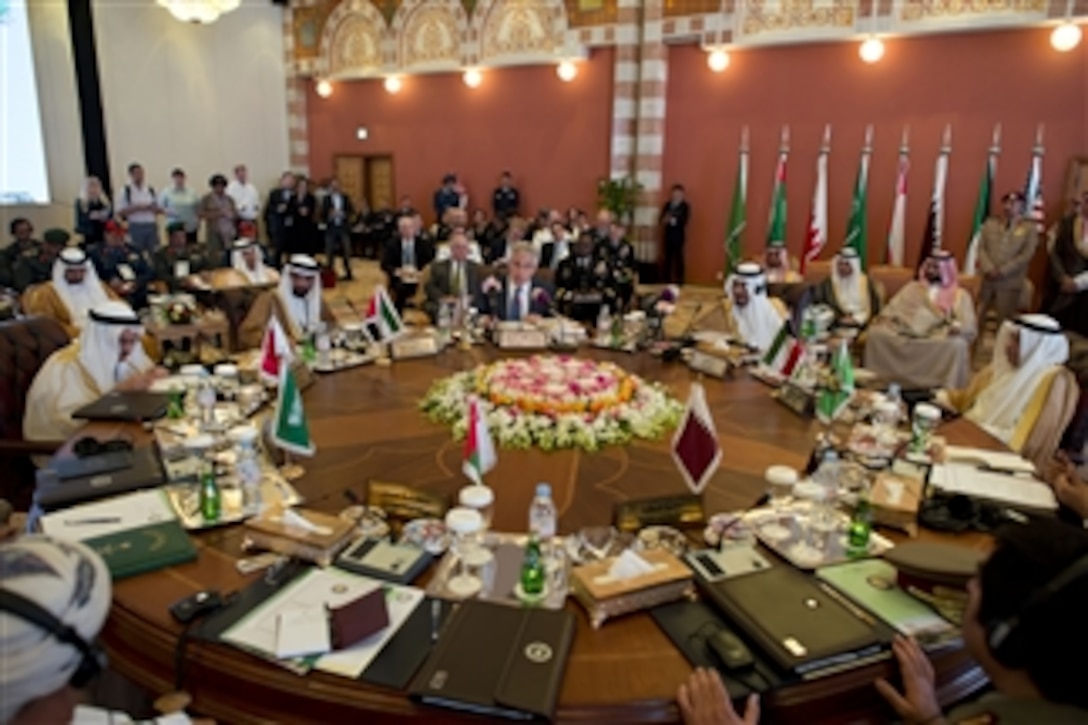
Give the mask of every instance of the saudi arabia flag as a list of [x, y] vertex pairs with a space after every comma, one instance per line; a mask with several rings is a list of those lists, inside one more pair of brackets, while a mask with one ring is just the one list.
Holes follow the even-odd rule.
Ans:
[[463, 464], [463, 472], [474, 484], [483, 485], [483, 476], [497, 464], [497, 458], [493, 442], [486, 421], [480, 413], [477, 399], [473, 398], [469, 402], [469, 419], [464, 447]]
[[980, 184], [974, 215], [971, 238], [968, 247], [963, 271], [963, 275], [974, 276], [977, 272], [977, 259], [982, 229], [984, 224], [990, 213], [992, 197], [992, 187], [995, 163], [995, 158], [992, 153], [987, 159], [986, 166]]
[[301, 395], [295, 376], [290, 365], [284, 363], [281, 367], [279, 389], [273, 419], [272, 441], [277, 447], [298, 455], [311, 456], [315, 453], [316, 449], [311, 439], [303, 407]]
[[735, 187], [730, 212], [729, 224], [726, 237], [726, 265], [725, 272], [727, 276], [733, 272], [742, 260], [742, 236], [746, 223], [747, 170], [748, 162], [748, 154], [746, 149], [742, 148], [739, 156]]
[[868, 145], [862, 151], [856, 180], [844, 247], [851, 247], [857, 251], [862, 270], [868, 269], [867, 244], [867, 193], [868, 171], [870, 153]]
[[833, 385], [820, 391], [818, 395], [816, 409], [817, 416], [821, 422], [829, 423], [837, 418], [845, 408], [852, 398], [855, 387], [853, 366], [846, 343], [842, 342], [837, 350], [831, 363], [831, 372], [833, 380]]

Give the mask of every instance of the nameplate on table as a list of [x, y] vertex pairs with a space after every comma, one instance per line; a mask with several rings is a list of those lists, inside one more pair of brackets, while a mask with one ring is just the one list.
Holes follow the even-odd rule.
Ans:
[[772, 393], [772, 397], [797, 414], [806, 417], [813, 417], [815, 410], [814, 394], [788, 381]]
[[418, 490], [402, 484], [372, 480], [368, 484], [367, 505], [381, 507], [386, 513], [388, 518], [406, 521], [419, 518], [432, 518], [443, 519], [450, 503], [446, 497]]
[[614, 523], [621, 532], [635, 532], [645, 527], [662, 525], [680, 528], [704, 524], [706, 520], [704, 505], [701, 497], [696, 495], [678, 495], [622, 502], [616, 505], [614, 512]]
[[548, 337], [546, 331], [537, 327], [528, 325], [505, 326], [501, 325], [494, 330], [493, 339], [495, 343], [500, 349], [517, 350], [523, 350], [542, 349], [548, 347]]
[[439, 348], [435, 335], [425, 334], [400, 337], [391, 342], [391, 355], [393, 359], [397, 360], [433, 356], [438, 354]]
[[730, 374], [731, 368], [730, 361], [726, 358], [695, 349], [688, 360], [688, 366], [693, 370], [713, 377], [724, 378]]

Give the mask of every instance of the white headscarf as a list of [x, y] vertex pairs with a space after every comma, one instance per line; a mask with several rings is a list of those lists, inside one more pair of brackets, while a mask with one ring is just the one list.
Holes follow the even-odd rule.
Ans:
[[[762, 268], [758, 263], [747, 262], [739, 264], [735, 272], [726, 279], [725, 291], [732, 303], [732, 313], [739, 332], [744, 342], [757, 348], [762, 352], [769, 348], [785, 321], [766, 295], [766, 278]], [[737, 304], [733, 297], [733, 282], [741, 282], [748, 288], [749, 298], [748, 304], [742, 307]]]
[[[86, 641], [93, 641], [103, 625], [111, 605], [111, 577], [101, 558], [84, 544], [73, 541], [59, 541], [43, 535], [26, 535], [10, 543], [0, 544], [0, 587], [32, 601], [72, 628]], [[0, 722], [6, 723], [30, 702], [55, 693], [66, 685], [81, 662], [81, 654], [73, 645], [62, 642], [36, 625], [10, 613], [0, 612]]]
[[[264, 264], [263, 255], [255, 240], [246, 238], [235, 241], [231, 254], [232, 267], [247, 279], [250, 284], [265, 284], [271, 281]], [[257, 258], [254, 270], [249, 267], [244, 257], [244, 250], [254, 246]]]
[[291, 321], [300, 333], [305, 333], [315, 328], [321, 320], [321, 281], [316, 280], [309, 293], [301, 298], [294, 294], [291, 276], [294, 274], [317, 278], [321, 270], [315, 259], [307, 255], [296, 254], [291, 256], [283, 274], [281, 276], [279, 287], [279, 294]]
[[[58, 296], [69, 312], [72, 323], [81, 330], [86, 322], [89, 311], [97, 305], [109, 301], [109, 297], [103, 288], [93, 264], [88, 263], [87, 255], [77, 247], [70, 247], [62, 250], [54, 262], [52, 270], [52, 284]], [[85, 273], [82, 283], [72, 284], [67, 281], [64, 271], [70, 268], [84, 269]]]
[[[1038, 314], [1029, 314], [1003, 322], [996, 337], [992, 366], [993, 373], [989, 383], [965, 415], [992, 435], [1007, 443], [1011, 440], [1020, 417], [1029, 404], [1039, 384], [1050, 370], [1065, 363], [1069, 356], [1069, 344], [1058, 322], [1049, 316]], [[1020, 364], [1017, 368], [1012, 366], [1005, 351], [1013, 331], [1019, 331]]]
[[141, 343], [137, 341], [130, 353], [124, 360], [120, 359], [120, 337], [124, 331], [130, 330], [142, 337], [143, 329], [138, 317], [127, 303], [120, 301], [109, 301], [91, 310], [87, 324], [80, 333], [79, 361], [103, 393], [113, 389], [118, 383], [133, 375], [149, 370], [154, 365], [144, 351]]
[[[831, 280], [837, 303], [843, 312], [852, 315], [857, 322], [863, 324], [868, 321], [871, 314], [869, 294], [862, 287], [862, 273], [860, 261], [857, 250], [851, 247], [845, 247], [835, 258], [832, 265]], [[839, 260], [846, 260], [851, 266], [854, 272], [847, 277], [840, 276], [838, 269]]]

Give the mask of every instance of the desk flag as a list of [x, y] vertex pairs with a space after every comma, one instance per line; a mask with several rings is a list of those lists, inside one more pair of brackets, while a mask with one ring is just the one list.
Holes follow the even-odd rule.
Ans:
[[374, 341], [380, 343], [394, 339], [402, 333], [404, 326], [402, 319], [383, 286], [377, 286], [374, 291], [369, 303], [367, 315], [365, 321], [367, 332]]
[[277, 446], [287, 451], [298, 455], [311, 456], [315, 453], [316, 449], [311, 439], [303, 407], [301, 395], [295, 376], [289, 364], [282, 364], [280, 382], [273, 418], [272, 442]]
[[259, 372], [261, 379], [270, 384], [275, 384], [279, 382], [281, 377], [281, 368], [288, 367], [293, 359], [292, 346], [286, 334], [277, 317], [273, 314], [269, 319], [261, 344], [261, 355], [259, 367]]
[[783, 321], [782, 325], [771, 344], [761, 362], [765, 366], [785, 377], [790, 377], [797, 365], [803, 354], [803, 347], [796, 338], [792, 335], [788, 321]]
[[720, 465], [722, 452], [717, 439], [716, 429], [705, 398], [705, 391], [701, 383], [696, 382], [691, 385], [689, 397], [681, 424], [674, 435], [672, 443], [673, 458], [689, 488], [696, 494], [700, 494]]
[[482, 485], [484, 475], [495, 467], [497, 461], [497, 457], [493, 441], [490, 434], [487, 423], [479, 408], [478, 400], [474, 397], [469, 399], [468, 426], [464, 445], [463, 466], [463, 472], [475, 484]]
[[819, 392], [816, 405], [816, 411], [818, 419], [825, 424], [835, 420], [840, 415], [852, 398], [855, 389], [853, 365], [847, 344], [844, 340], [839, 346], [831, 362], [831, 369], [832, 383]]

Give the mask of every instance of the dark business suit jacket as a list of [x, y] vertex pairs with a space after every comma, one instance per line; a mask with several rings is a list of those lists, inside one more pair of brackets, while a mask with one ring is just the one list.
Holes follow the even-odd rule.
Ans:
[[[452, 281], [453, 260], [448, 259], [431, 264], [425, 287], [425, 310], [432, 320], [436, 320], [440, 304], [443, 299], [452, 296]], [[464, 261], [465, 283], [466, 287], [461, 293], [474, 299], [480, 290], [480, 265], [470, 260]]]
[[[554, 313], [555, 290], [553, 285], [548, 281], [538, 278], [534, 278], [530, 285], [528, 314], [544, 317], [551, 317]], [[481, 290], [477, 298], [477, 307], [481, 314], [505, 321], [507, 317], [508, 307], [508, 278], [502, 278], [500, 289], [490, 293], [485, 293]], [[537, 299], [533, 292], [538, 289], [542, 290], [546, 299]]]

